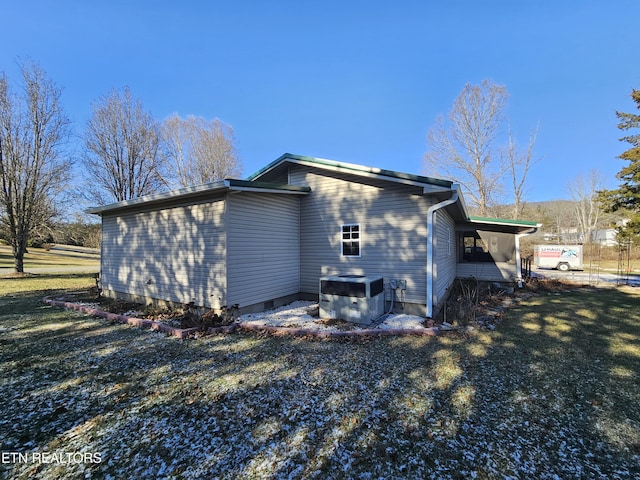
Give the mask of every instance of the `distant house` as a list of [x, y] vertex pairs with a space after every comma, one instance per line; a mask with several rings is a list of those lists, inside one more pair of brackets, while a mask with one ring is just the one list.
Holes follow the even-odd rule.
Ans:
[[592, 242], [600, 244], [601, 246], [612, 247], [616, 247], [620, 245], [617, 238], [618, 234], [618, 229], [626, 227], [631, 220], [628, 218], [624, 218], [616, 221], [616, 228], [612, 228], [596, 230], [592, 232], [591, 238]]
[[591, 234], [591, 241], [598, 244], [602, 246], [611, 247], [618, 246], [617, 235], [617, 230], [613, 228], [605, 229], [594, 230]]
[[102, 217], [101, 284], [105, 295], [139, 300], [190, 303], [218, 310], [223, 305], [239, 304], [241, 311], [256, 311], [301, 299], [317, 299], [320, 276], [342, 274], [383, 276], [387, 301], [390, 306], [392, 279], [397, 300], [396, 307], [431, 318], [439, 311], [455, 278], [472, 278], [501, 282], [518, 282], [520, 278], [519, 236], [537, 231], [535, 222], [488, 219], [468, 216], [459, 187], [450, 181], [286, 153], [245, 180], [230, 179], [121, 202], [88, 210]]

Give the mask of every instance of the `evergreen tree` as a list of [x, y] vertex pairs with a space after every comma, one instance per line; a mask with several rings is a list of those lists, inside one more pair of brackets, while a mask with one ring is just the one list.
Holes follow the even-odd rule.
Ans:
[[[600, 192], [600, 199], [605, 207], [606, 211], [612, 212], [620, 210], [626, 210], [630, 212], [630, 222], [619, 231], [623, 237], [640, 237], [640, 114], [616, 112], [616, 116], [619, 120], [618, 127], [621, 131], [630, 132], [619, 140], [628, 143], [632, 146], [618, 157], [629, 163], [619, 171], [616, 176], [621, 182], [620, 188], [612, 190], [605, 190]], [[631, 96], [637, 107], [640, 111], [640, 90], [633, 89]]]

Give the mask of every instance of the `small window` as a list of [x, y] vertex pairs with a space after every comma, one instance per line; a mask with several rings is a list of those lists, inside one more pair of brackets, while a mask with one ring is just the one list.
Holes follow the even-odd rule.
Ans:
[[360, 243], [361, 239], [360, 232], [360, 224], [354, 224], [350, 225], [342, 225], [341, 234], [342, 256], [353, 256], [360, 257]]
[[474, 232], [465, 232], [461, 237], [461, 256], [463, 262], [472, 262], [476, 263], [491, 262], [494, 260], [489, 252], [489, 249], [484, 239], [480, 238], [478, 234]]

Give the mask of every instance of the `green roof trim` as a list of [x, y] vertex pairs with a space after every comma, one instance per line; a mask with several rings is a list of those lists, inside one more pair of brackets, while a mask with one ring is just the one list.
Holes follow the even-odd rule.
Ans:
[[286, 160], [290, 160], [301, 163], [309, 163], [320, 166], [324, 166], [339, 170], [343, 170], [348, 173], [363, 174], [368, 174], [386, 177], [393, 179], [402, 180], [423, 184], [438, 186], [450, 189], [454, 183], [446, 180], [383, 169], [382, 169], [318, 158], [285, 153], [277, 159], [248, 177], [248, 180], [252, 180], [261, 176]]
[[507, 219], [491, 218], [485, 217], [473, 216], [469, 216], [469, 220], [473, 222], [489, 223], [511, 225], [518, 225], [535, 227], [539, 224], [534, 221], [530, 221]]

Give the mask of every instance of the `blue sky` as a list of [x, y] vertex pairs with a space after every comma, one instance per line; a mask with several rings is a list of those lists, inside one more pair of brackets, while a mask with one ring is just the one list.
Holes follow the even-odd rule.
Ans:
[[637, 26], [640, 19], [640, 4], [637, 0], [595, 1], [542, 0], [367, 1], [159, 1], [15, 1], [1, 0], [0, 68], [17, 84], [17, 59], [33, 59], [64, 89], [63, 102], [78, 135], [82, 134], [94, 101], [112, 89], [127, 85], [159, 121], [174, 112], [219, 119], [233, 126], [245, 177], [287, 152], [420, 174], [424, 172], [423, 157], [427, 149], [426, 134], [438, 114], [445, 114], [466, 83], [479, 83], [484, 77], [505, 85], [510, 93], [508, 112], [512, 130], [524, 147], [530, 130], [539, 127], [536, 155], [542, 158], [530, 174], [527, 201], [569, 198], [566, 185], [576, 174], [598, 169], [607, 187], [618, 185], [614, 175], [624, 164], [615, 157], [626, 149], [616, 125], [615, 110], [632, 112], [631, 88], [640, 88]]

